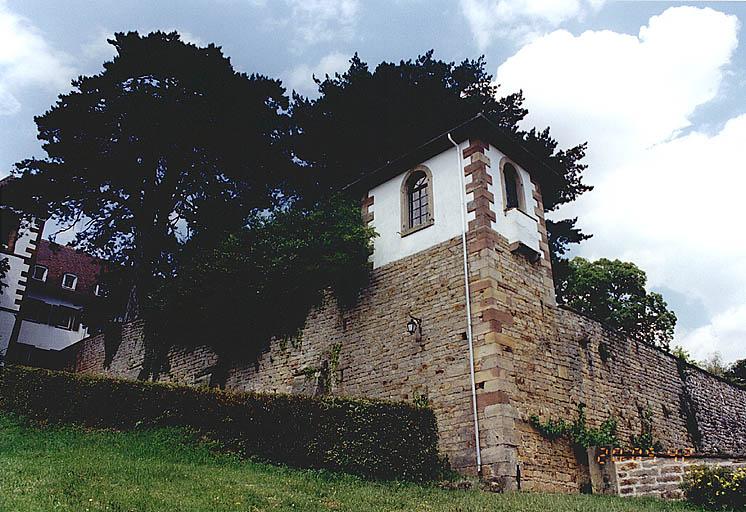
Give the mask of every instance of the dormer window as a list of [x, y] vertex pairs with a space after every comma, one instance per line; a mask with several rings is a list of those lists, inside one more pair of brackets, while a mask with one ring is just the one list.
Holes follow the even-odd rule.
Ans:
[[45, 282], [47, 277], [48, 271], [47, 267], [38, 264], [34, 266], [34, 267], [31, 275], [32, 279], [40, 281]]
[[96, 284], [94, 291], [94, 295], [101, 297], [105, 297], [106, 293], [104, 286], [100, 284]]
[[505, 209], [512, 209], [514, 208], [523, 210], [523, 189], [520, 177], [516, 168], [510, 163], [505, 163], [503, 167], [503, 178], [505, 194]]
[[423, 166], [419, 166], [406, 175], [402, 185], [402, 196], [401, 200], [402, 216], [402, 226], [401, 235], [404, 236], [434, 224], [433, 211], [432, 182], [432, 177], [429, 169]]
[[75, 290], [76, 288], [78, 278], [74, 274], [64, 273], [62, 281], [62, 288], [69, 290]]

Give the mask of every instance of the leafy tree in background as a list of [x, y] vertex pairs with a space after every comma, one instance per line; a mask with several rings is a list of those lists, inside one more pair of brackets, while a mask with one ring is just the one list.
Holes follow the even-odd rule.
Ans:
[[713, 352], [705, 359], [701, 361], [695, 361], [694, 364], [714, 375], [725, 378], [728, 371], [728, 365], [723, 361], [722, 356], [719, 352]]
[[734, 384], [742, 387], [746, 388], [746, 359], [742, 359], [736, 361], [729, 366], [725, 373], [725, 378]]
[[660, 294], [646, 291], [646, 274], [633, 263], [604, 259], [589, 261], [578, 256], [569, 261], [567, 278], [560, 284], [566, 304], [576, 310], [621, 332], [631, 338], [667, 349], [672, 338], [677, 317], [668, 307]]
[[719, 352], [713, 352], [708, 358], [700, 362], [696, 362], [692, 363], [713, 374], [722, 378], [739, 387], [746, 387], [746, 359], [738, 360], [728, 365], [723, 361], [722, 356]]
[[711, 353], [710, 356], [702, 361], [697, 361], [682, 347], [677, 345], [671, 350], [671, 354], [688, 363], [696, 366], [722, 378], [737, 386], [746, 388], [746, 359], [737, 360], [729, 365], [724, 362], [720, 353], [716, 352]]
[[26, 160], [16, 165], [16, 179], [4, 191], [4, 198], [16, 209], [45, 216], [52, 213], [58, 222], [70, 225], [83, 219], [82, 229], [76, 236], [75, 246], [125, 266], [130, 272], [138, 316], [147, 317], [154, 288], [176, 269], [174, 260], [180, 249], [180, 237], [199, 235], [216, 243], [256, 212], [275, 207], [282, 202], [281, 188], [292, 168], [285, 137], [289, 130], [288, 100], [278, 80], [236, 72], [217, 46], [200, 47], [183, 42], [178, 34], [157, 32], [144, 36], [132, 32], [116, 34], [111, 42], [117, 53], [100, 74], [75, 79], [71, 93], [61, 95], [52, 109], [35, 119], [47, 158]]
[[[298, 129], [292, 144], [297, 155], [310, 170], [304, 174], [305, 195], [311, 197], [352, 182], [362, 174], [408, 152], [434, 137], [482, 112], [502, 128], [522, 141], [524, 145], [538, 157], [543, 159], [562, 177], [557, 184], [542, 191], [545, 211], [552, 211], [592, 188], [582, 183], [582, 173], [586, 167], [581, 161], [585, 154], [586, 143], [566, 150], [559, 150], [548, 129], [524, 131], [518, 127], [527, 114], [522, 93], [518, 92], [500, 98], [492, 76], [485, 71], [484, 57], [455, 64], [435, 59], [432, 50], [416, 59], [397, 63], [381, 62], [373, 71], [355, 54], [346, 72], [318, 81], [319, 98], [309, 99], [293, 94], [292, 115]], [[564, 271], [567, 264], [560, 264], [569, 243], [577, 243], [589, 237], [575, 227], [576, 219], [568, 219], [558, 222], [548, 221], [553, 259], [558, 270]]]
[[591, 237], [592, 236], [583, 233], [575, 225], [577, 218], [573, 218], [553, 222], [547, 220], [548, 234], [548, 239], [556, 296], [558, 303], [564, 303], [566, 299], [564, 296], [564, 285], [570, 276], [571, 266], [569, 258], [566, 256], [570, 248], [570, 244], [579, 243]]

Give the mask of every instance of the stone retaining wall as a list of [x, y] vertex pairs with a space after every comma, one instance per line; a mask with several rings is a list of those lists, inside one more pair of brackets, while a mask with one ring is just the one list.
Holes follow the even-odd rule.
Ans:
[[703, 464], [710, 465], [735, 467], [746, 467], [746, 458], [737, 458], [727, 459], [695, 456], [683, 458], [644, 458], [637, 460], [629, 460], [612, 463], [616, 478], [616, 493], [622, 496], [632, 496], [637, 497], [650, 496], [668, 499], [680, 499], [684, 497], [681, 488], [684, 476], [690, 467]]

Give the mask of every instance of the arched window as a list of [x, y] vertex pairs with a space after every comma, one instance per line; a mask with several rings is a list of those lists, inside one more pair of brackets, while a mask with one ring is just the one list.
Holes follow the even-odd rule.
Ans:
[[421, 166], [409, 172], [405, 178], [402, 185], [402, 199], [401, 203], [402, 209], [402, 236], [418, 230], [433, 224], [433, 213], [432, 180], [431, 174], [426, 167]]
[[429, 203], [428, 190], [428, 183], [426, 174], [422, 171], [418, 171], [411, 176], [407, 186], [408, 199], [409, 227], [412, 228], [428, 222], [428, 207]]
[[522, 188], [519, 175], [515, 167], [509, 163], [505, 163], [503, 167], [503, 174], [505, 194], [505, 209], [518, 208], [522, 208]]

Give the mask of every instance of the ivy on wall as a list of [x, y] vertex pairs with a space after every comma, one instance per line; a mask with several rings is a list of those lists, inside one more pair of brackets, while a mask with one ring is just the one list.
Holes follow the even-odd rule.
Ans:
[[594, 446], [619, 446], [619, 441], [617, 437], [617, 422], [615, 418], [611, 417], [604, 421], [599, 428], [589, 428], [586, 423], [585, 404], [580, 402], [577, 407], [577, 417], [572, 421], [550, 419], [543, 423], [537, 415], [531, 415], [528, 422], [544, 437], [550, 440], [565, 438], [577, 447], [588, 448]]

